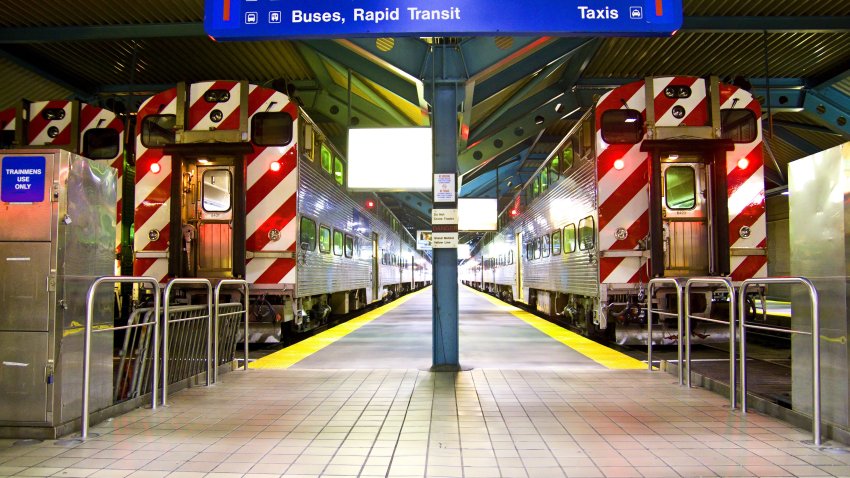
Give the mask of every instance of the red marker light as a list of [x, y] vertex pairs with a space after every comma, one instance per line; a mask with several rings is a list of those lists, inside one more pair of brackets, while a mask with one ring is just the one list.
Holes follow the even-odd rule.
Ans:
[[150, 164], [150, 172], [154, 174], [158, 174], [161, 170], [161, 167], [159, 163], [157, 162]]
[[519, 213], [518, 209], [514, 208], [513, 207], [510, 211], [510, 215], [513, 217], [516, 217]]
[[749, 160], [745, 157], [738, 160], [737, 165], [738, 168], [744, 170], [745, 168], [746, 170], [749, 165]]
[[368, 209], [372, 209], [375, 207], [375, 203], [372, 199], [366, 201], [365, 206]]
[[273, 162], [269, 164], [271, 165], [269, 167], [272, 172], [276, 172], [280, 171], [282, 167], [280, 163], [276, 161]]
[[614, 163], [614, 168], [617, 170], [621, 170], [624, 168], [625, 164], [625, 162], [621, 159], [617, 159]]

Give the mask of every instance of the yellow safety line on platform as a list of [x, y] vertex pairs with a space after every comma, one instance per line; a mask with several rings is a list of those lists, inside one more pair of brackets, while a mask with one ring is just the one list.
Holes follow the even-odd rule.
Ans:
[[474, 292], [485, 298], [492, 303], [547, 335], [609, 369], [647, 369], [646, 363], [604, 346], [518, 308], [480, 291], [469, 288]]
[[419, 291], [408, 294], [386, 305], [379, 307], [360, 316], [315, 335], [267, 356], [261, 358], [249, 364], [249, 368], [260, 369], [287, 369], [298, 362], [319, 351], [381, 316], [405, 303], [412, 298], [430, 288], [427, 287]]

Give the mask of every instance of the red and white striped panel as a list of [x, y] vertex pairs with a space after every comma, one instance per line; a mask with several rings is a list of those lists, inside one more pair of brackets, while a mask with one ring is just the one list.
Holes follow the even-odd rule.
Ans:
[[0, 131], [15, 131], [16, 108], [15, 107], [0, 111]]
[[122, 205], [123, 199], [122, 191], [123, 165], [124, 125], [120, 118], [111, 111], [88, 104], [81, 104], [80, 109], [80, 117], [79, 126], [80, 130], [79, 143], [82, 149], [84, 136], [87, 131], [98, 128], [109, 128], [118, 131], [119, 135], [119, 147], [117, 155], [109, 160], [110, 165], [117, 170], [117, 177], [116, 232], [116, 246], [120, 244], [121, 238]]
[[[734, 150], [727, 153], [727, 167], [729, 228], [729, 244], [735, 248], [754, 248], [764, 250], [767, 243], [767, 233], [764, 186], [764, 164], [762, 144], [761, 108], [759, 102], [748, 92], [731, 85], [720, 84], [720, 109], [746, 108], [752, 111], [756, 118], [757, 134], [755, 142], [743, 144], [735, 144]], [[767, 255], [730, 256], [730, 268], [733, 281], [740, 281], [750, 278], [767, 276]], [[751, 234], [746, 238], [741, 238], [740, 229], [746, 226]], [[741, 158], [746, 158], [748, 164], [742, 169], [738, 165]]]
[[[649, 153], [640, 151], [640, 144], [631, 145], [609, 144], [603, 140], [599, 129], [602, 113], [612, 109], [636, 109], [646, 116], [645, 81], [639, 81], [618, 87], [601, 97], [597, 103], [596, 116], [596, 138], [599, 216], [599, 250], [637, 250], [638, 241], [646, 237], [649, 231]], [[766, 224], [764, 219], [763, 162], [761, 155], [761, 126], [756, 142], [737, 146], [727, 157], [729, 192], [730, 243], [734, 247], [763, 247], [766, 243]], [[686, 126], [704, 126], [710, 123], [706, 81], [700, 78], [686, 77], [653, 78], [654, 104], [656, 125], [665, 127]], [[600, 281], [604, 283], [634, 283], [648, 281], [647, 266], [640, 257], [602, 257], [600, 261]], [[766, 256], [732, 257], [731, 267], [733, 280], [739, 280], [766, 272]], [[734, 99], [738, 98], [737, 107], [759, 108], [749, 93], [727, 85], [721, 85], [721, 108], [730, 108]], [[692, 94], [689, 98], [666, 98], [663, 90], [670, 85], [690, 86]], [[749, 226], [753, 232], [749, 239], [740, 239], [738, 232], [743, 225]], [[672, 114], [673, 107], [679, 105], [685, 107], [686, 117], [676, 119]], [[751, 165], [744, 171], [737, 168], [738, 158], [747, 155]], [[616, 230], [621, 227], [628, 231], [627, 239], [619, 240], [615, 237]], [[613, 166], [616, 159], [624, 159], [624, 169], [616, 170]], [[760, 119], [760, 112], [756, 110], [756, 117]]]
[[[137, 254], [142, 251], [162, 253], [162, 257], [135, 257], [134, 262], [134, 276], [151, 276], [163, 282], [167, 280], [168, 262], [165, 256], [168, 249], [170, 222], [170, 204], [171, 156], [165, 156], [162, 148], [149, 148], [142, 144], [141, 128], [145, 117], [154, 114], [176, 114], [176, 89], [170, 89], [151, 97], [140, 106], [137, 117], [136, 138], [136, 166], [134, 206], [135, 210], [135, 229], [134, 250]], [[156, 174], [150, 170], [152, 163], [159, 163], [161, 170]], [[154, 229], [160, 233], [158, 239], [151, 241], [150, 234]]]
[[[645, 113], [645, 96], [644, 81], [639, 81], [616, 88], [600, 98], [595, 111], [598, 191], [598, 211], [599, 251], [637, 249], [637, 242], [647, 236], [649, 229], [648, 171], [649, 159], [648, 153], [640, 151], [640, 145], [608, 144], [601, 138], [601, 115], [608, 110], [625, 108], [623, 101], [631, 108]], [[648, 280], [645, 267], [640, 257], [600, 257], [600, 283], [630, 283]], [[626, 240], [616, 240], [615, 233], [620, 226], [629, 231]], [[620, 170], [614, 169], [614, 162], [618, 159], [624, 160], [624, 167]]]
[[[291, 144], [281, 147], [254, 147], [253, 153], [247, 156], [246, 241], [247, 251], [266, 252], [297, 251], [297, 217], [298, 159], [296, 139], [298, 135], [294, 134]], [[246, 267], [246, 278], [251, 285], [296, 284], [296, 259], [272, 258], [253, 258], [248, 261]], [[294, 120], [294, 131], [298, 131], [298, 107], [284, 94], [271, 89], [249, 85], [249, 116], [262, 112], [288, 112]], [[280, 240], [274, 241], [269, 240], [269, 232], [273, 229], [280, 231]], [[271, 162], [279, 162], [282, 166], [279, 171], [270, 171]], [[230, 119], [226, 117], [222, 124]]]
[[[191, 84], [189, 88], [187, 104], [189, 105], [187, 130], [199, 131], [207, 131], [212, 129], [221, 130], [235, 130], [239, 128], [239, 109], [241, 98], [241, 93], [240, 83], [235, 81], [217, 81], [213, 82], [203, 82]], [[229, 97], [227, 101], [215, 102], [206, 101], [204, 97], [209, 91], [218, 93], [227, 92]], [[222, 113], [222, 120], [218, 122], [213, 121], [210, 114], [215, 109]], [[253, 115], [254, 111], [250, 111], [248, 115]]]
[[[29, 108], [29, 121], [27, 127], [27, 144], [34, 146], [46, 145], [59, 146], [65, 146], [70, 144], [72, 135], [71, 126], [73, 114], [73, 102], [68, 100], [55, 100], [53, 101], [42, 101], [30, 103]], [[60, 119], [56, 119], [52, 120], [45, 118], [44, 112], [48, 109], [60, 109], [64, 111], [64, 116]], [[52, 127], [57, 128], [58, 133], [53, 137], [49, 134]]]

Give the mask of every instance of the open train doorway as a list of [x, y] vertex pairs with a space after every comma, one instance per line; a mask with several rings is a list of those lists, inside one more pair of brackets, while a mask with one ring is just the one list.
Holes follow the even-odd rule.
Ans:
[[699, 276], [709, 274], [710, 254], [709, 216], [711, 205], [705, 163], [700, 155], [668, 154], [661, 157], [662, 193], [662, 231], [664, 258], [664, 272], [667, 277]]

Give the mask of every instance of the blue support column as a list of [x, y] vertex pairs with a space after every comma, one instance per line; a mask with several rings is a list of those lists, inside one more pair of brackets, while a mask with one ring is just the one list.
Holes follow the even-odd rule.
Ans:
[[[459, 311], [457, 253], [457, 248], [433, 248], [433, 269], [432, 346], [432, 370], [441, 371], [455, 371], [460, 369], [459, 358]], [[456, 83], [432, 80], [434, 84], [425, 86], [432, 91], [434, 154], [433, 170], [435, 174], [442, 173], [457, 174], [458, 109], [460, 88]], [[456, 203], [435, 203], [434, 206], [457, 207]]]

